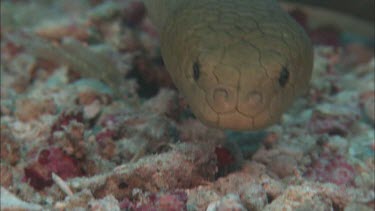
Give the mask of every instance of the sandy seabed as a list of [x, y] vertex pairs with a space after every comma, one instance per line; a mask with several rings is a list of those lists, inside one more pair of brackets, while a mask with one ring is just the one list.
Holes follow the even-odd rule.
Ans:
[[[174, 87], [163, 66], [159, 51], [158, 34], [148, 19], [143, 19], [144, 10], [140, 4], [94, 0], [86, 1], [1, 1], [1, 158], [1, 210], [249, 210], [373, 210], [375, 206], [375, 134], [374, 41], [357, 38], [331, 26], [312, 29], [307, 28], [315, 46], [315, 61], [310, 91], [296, 100], [292, 108], [283, 115], [281, 122], [261, 132], [231, 132], [206, 127], [192, 116], [183, 98]], [[101, 81], [90, 75], [92, 70], [105, 79]], [[115, 69], [119, 75], [108, 75], [104, 70]]]

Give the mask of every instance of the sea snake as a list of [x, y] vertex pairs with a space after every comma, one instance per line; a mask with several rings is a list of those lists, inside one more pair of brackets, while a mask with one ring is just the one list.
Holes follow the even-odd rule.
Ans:
[[312, 45], [306, 33], [280, 6], [276, 0], [144, 0], [145, 4], [152, 22], [156, 25], [160, 33], [161, 52], [166, 68], [179, 91], [183, 94], [196, 117], [208, 126], [226, 129], [239, 130], [260, 130], [278, 121], [285, 110], [291, 106], [295, 97], [305, 91], [308, 87], [313, 65], [313, 50]]

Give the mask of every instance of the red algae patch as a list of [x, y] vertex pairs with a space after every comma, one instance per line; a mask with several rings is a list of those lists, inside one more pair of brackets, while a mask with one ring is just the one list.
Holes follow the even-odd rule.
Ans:
[[25, 181], [29, 183], [33, 187], [38, 190], [41, 190], [53, 184], [52, 175], [53, 172], [62, 178], [62, 179], [66, 179], [74, 177], [83, 176], [82, 172], [79, 168], [76, 160], [66, 155], [61, 149], [57, 148], [51, 148], [49, 149], [45, 149], [39, 152], [37, 159], [33, 162], [28, 165], [24, 170], [25, 174]]
[[339, 185], [354, 185], [355, 171], [354, 167], [351, 165], [340, 155], [328, 153], [321, 153], [319, 157], [314, 160], [306, 173], [306, 177], [315, 181], [327, 183], [333, 183]]

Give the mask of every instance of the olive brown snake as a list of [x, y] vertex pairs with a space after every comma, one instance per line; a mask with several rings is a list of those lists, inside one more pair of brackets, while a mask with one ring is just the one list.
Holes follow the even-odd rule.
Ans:
[[178, 89], [182, 92], [196, 117], [206, 124], [210, 126], [235, 130], [258, 130], [278, 121], [281, 115], [292, 103], [294, 98], [303, 91], [307, 89], [311, 74], [313, 62], [313, 50], [309, 39], [301, 27], [273, 0], [180, 0], [176, 1], [168, 0], [144, 1], [152, 21], [156, 24], [160, 32], [161, 50], [166, 67]]
[[291, 106], [295, 97], [307, 90], [313, 66], [313, 50], [310, 40], [302, 28], [281, 8], [276, 0], [144, 0], [147, 9], [150, 17], [160, 32], [161, 50], [164, 62], [176, 86], [185, 97], [196, 117], [209, 126], [235, 130], [257, 130], [262, 129], [278, 121], [283, 113]]

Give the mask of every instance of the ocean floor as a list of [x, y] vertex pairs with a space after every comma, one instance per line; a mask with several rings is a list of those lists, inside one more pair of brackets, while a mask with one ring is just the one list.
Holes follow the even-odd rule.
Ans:
[[[218, 210], [299, 210], [370, 211], [375, 209], [375, 122], [374, 41], [353, 35], [331, 25], [310, 29], [308, 23], [309, 19], [302, 11], [296, 10], [290, 13], [308, 29], [315, 46], [315, 61], [310, 91], [297, 99], [292, 108], [284, 114], [280, 123], [260, 132], [234, 132], [209, 128], [193, 117], [184, 99], [174, 87], [163, 65], [159, 50], [158, 33], [147, 18], [141, 4], [118, 1], [86, 0], [26, 1], [5, 1], [1, 2], [1, 155], [1, 210]], [[94, 70], [104, 81], [97, 80], [97, 75], [90, 75]], [[119, 74], [108, 74], [110, 68]]]

